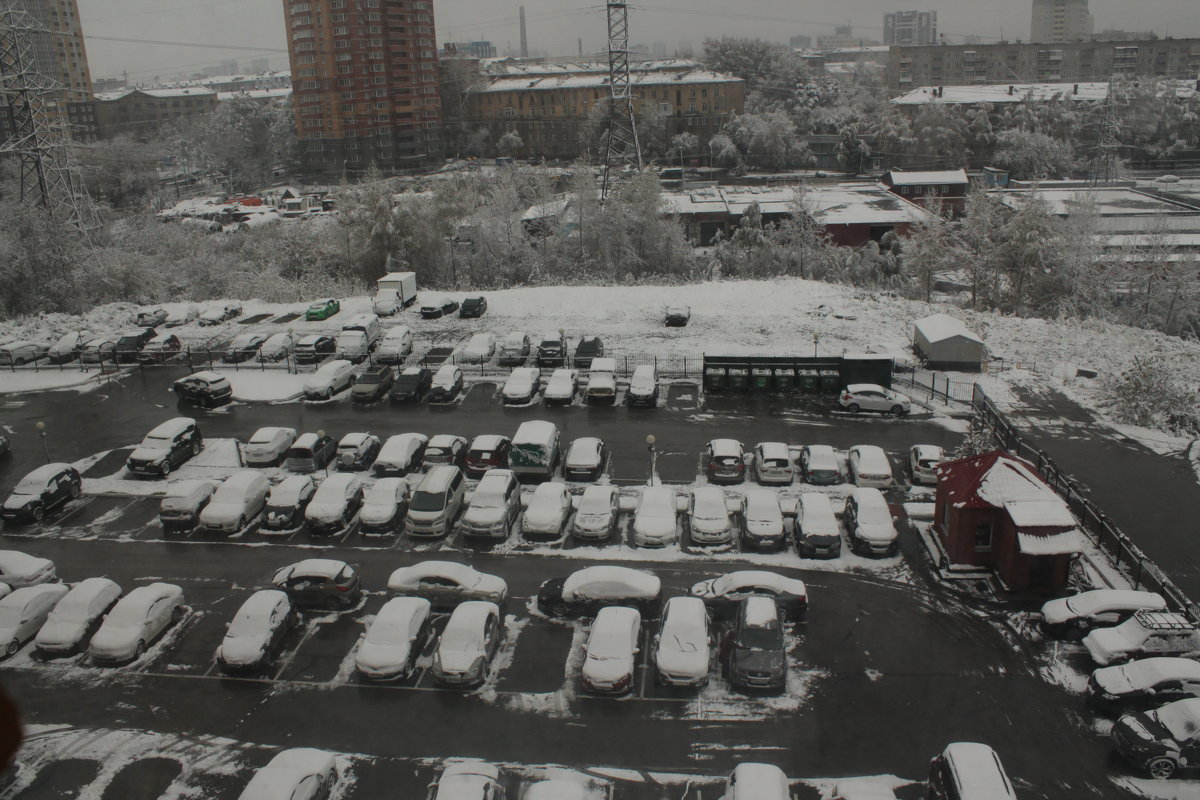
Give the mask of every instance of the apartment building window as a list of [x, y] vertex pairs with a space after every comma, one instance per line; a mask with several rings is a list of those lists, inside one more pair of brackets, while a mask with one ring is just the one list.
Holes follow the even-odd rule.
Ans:
[[374, 89], [374, 97], [387, 97], [387, 89]]
[[375, 84], [384, 84], [388, 81], [385, 76], [377, 76], [372, 79]]
[[322, 120], [318, 119], [304, 119], [304, 127], [309, 128], [322, 128]]
[[301, 39], [310, 38], [314, 35], [312, 29], [293, 31], [293, 39]]
[[345, 104], [340, 105], [340, 112], [343, 114], [351, 114], [354, 110], [353, 105]]
[[318, 89], [320, 87], [316, 81], [302, 81], [299, 88], [302, 90]]
[[313, 50], [314, 46], [312, 42], [305, 42], [301, 43], [297, 43], [294, 48], [298, 52], [305, 52]]
[[371, 72], [384, 72], [386, 69], [386, 65], [382, 64], [371, 64]]
[[513, 118], [517, 116], [517, 109], [511, 106], [506, 106], [502, 111], [502, 116], [506, 118]]
[[315, 63], [315, 55], [304, 55], [297, 57], [297, 64], [310, 64]]
[[311, 7], [309, 3], [305, 2], [293, 4], [290, 10], [290, 13], [295, 14], [309, 11]]
[[385, 53], [382, 51], [368, 51], [367, 58], [371, 60], [381, 60], [385, 57]]
[[336, 69], [337, 74], [352, 74], [352, 67], [348, 66], [337, 66]]
[[381, 21], [382, 14], [376, 12], [366, 13], [366, 20], [369, 22], [377, 21]]
[[340, 53], [336, 55], [335, 60], [341, 62], [350, 61], [354, 58], [352, 53]]
[[347, 15], [343, 13], [341, 14], [333, 14], [331, 17], [331, 21], [335, 23], [347, 22]]
[[332, 31], [334, 35], [349, 35], [349, 28], [344, 26], [339, 27], [335, 27]]
[[300, 78], [307, 77], [316, 77], [316, 71], [315, 67], [308, 67], [297, 70], [296, 77]]
[[292, 20], [292, 27], [294, 28], [312, 24], [312, 18], [307, 16], [302, 17], [297, 17]]
[[336, 40], [333, 44], [335, 49], [349, 49], [352, 45], [351, 41], [347, 40]]

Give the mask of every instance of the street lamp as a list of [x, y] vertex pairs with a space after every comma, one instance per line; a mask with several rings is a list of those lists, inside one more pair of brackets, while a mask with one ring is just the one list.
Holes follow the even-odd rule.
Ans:
[[820, 332], [814, 331], [812, 335], [813, 342], [814, 348], [814, 358], [818, 356], [817, 349], [820, 337]]
[[650, 457], [650, 477], [647, 485], [654, 486], [656, 478], [656, 447], [655, 449], [656, 437], [652, 434], [648, 434], [645, 439]]
[[46, 438], [45, 425], [44, 421], [38, 420], [35, 425], [40, 435], [47, 464], [50, 464], [50, 457], [48, 451], [48, 447]]

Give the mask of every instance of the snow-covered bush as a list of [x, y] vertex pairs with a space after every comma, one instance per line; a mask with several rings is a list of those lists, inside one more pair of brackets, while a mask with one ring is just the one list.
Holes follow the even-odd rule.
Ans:
[[1200, 435], [1200, 395], [1195, 387], [1188, 386], [1179, 376], [1175, 367], [1160, 354], [1147, 354], [1135, 357], [1126, 369], [1106, 382], [1103, 403], [1119, 421], [1146, 427], [1159, 428], [1182, 435]]

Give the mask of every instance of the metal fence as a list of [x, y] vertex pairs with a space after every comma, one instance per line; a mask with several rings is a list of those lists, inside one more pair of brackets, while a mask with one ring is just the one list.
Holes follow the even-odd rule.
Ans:
[[1082, 524], [1083, 531], [1112, 561], [1113, 565], [1129, 578], [1135, 588], [1145, 588], [1162, 594], [1174, 608], [1184, 612], [1195, 622], [1200, 622], [1200, 607], [1172, 582], [1162, 569], [1141, 551], [1096, 504], [1086, 497], [1088, 489], [1067, 473], [1060, 469], [1049, 455], [1024, 439], [1019, 431], [997, 408], [981, 387], [975, 384], [971, 403], [980, 420], [1004, 449], [1031, 462], [1046, 481], [1065, 501]]
[[948, 405], [952, 401], [967, 403], [972, 402], [975, 381], [969, 379], [955, 378], [922, 368], [915, 368], [910, 372], [895, 372], [893, 382], [906, 385], [916, 391], [909, 393], [916, 399], [921, 399], [918, 393], [923, 392], [927, 395], [924, 399], [928, 402], [939, 400]]

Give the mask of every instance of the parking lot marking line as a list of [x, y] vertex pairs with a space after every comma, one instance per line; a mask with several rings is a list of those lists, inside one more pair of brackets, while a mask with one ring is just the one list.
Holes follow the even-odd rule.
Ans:
[[59, 525], [67, 521], [91, 504], [96, 497], [92, 495], [87, 495], [78, 504], [67, 513], [54, 521], [54, 525]]
[[279, 680], [284, 671], [288, 668], [300, 649], [310, 637], [317, 627], [316, 623], [310, 623], [306, 628], [305, 632], [301, 640], [291, 651], [287, 658], [283, 660], [279, 668], [273, 677], [273, 680]]

